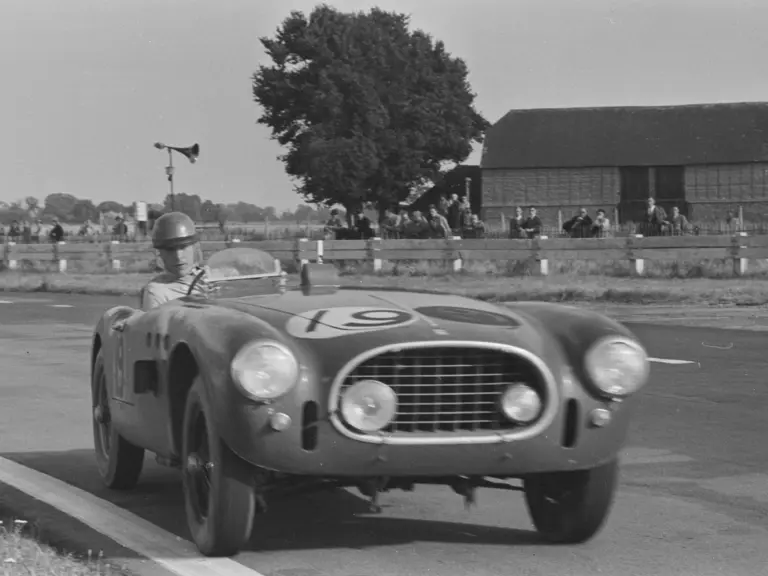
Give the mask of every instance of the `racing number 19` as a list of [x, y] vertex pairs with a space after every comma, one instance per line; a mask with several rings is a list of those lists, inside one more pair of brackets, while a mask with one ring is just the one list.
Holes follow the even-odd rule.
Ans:
[[359, 310], [347, 316], [343, 310], [331, 310], [326, 309], [317, 311], [308, 324], [306, 330], [307, 333], [315, 331], [317, 326], [326, 315], [330, 312], [343, 313], [346, 317], [335, 327], [349, 330], [362, 329], [379, 328], [398, 325], [411, 319], [412, 315], [404, 311], [394, 310]]

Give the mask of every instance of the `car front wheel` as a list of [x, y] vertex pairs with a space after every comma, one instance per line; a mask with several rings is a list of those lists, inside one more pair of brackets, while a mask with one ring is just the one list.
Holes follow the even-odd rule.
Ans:
[[255, 492], [252, 474], [247, 464], [231, 451], [222, 441], [202, 380], [198, 377], [193, 385], [187, 398], [183, 426], [182, 451], [182, 473], [186, 516], [192, 538], [201, 553], [207, 556], [231, 556], [237, 554], [250, 538], [255, 512]]
[[586, 542], [594, 536], [602, 527], [609, 514], [617, 487], [619, 466], [617, 459], [606, 464], [592, 469], [569, 472], [547, 473], [530, 476], [524, 480], [525, 499], [534, 525], [538, 531], [544, 538], [553, 543], [574, 544]]
[[144, 449], [131, 444], [118, 433], [112, 423], [107, 382], [104, 363], [103, 350], [97, 354], [92, 373], [92, 412], [94, 445], [98, 470], [106, 486], [112, 489], [126, 490], [135, 487], [141, 474], [144, 460]]

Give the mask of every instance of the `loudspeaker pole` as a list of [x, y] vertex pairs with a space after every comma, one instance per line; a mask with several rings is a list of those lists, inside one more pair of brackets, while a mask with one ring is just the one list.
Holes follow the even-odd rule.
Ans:
[[166, 149], [168, 153], [169, 162], [166, 168], [166, 173], [169, 183], [171, 207], [171, 211], [175, 211], [174, 174], [173, 158], [172, 153], [174, 150], [187, 157], [190, 162], [194, 164], [199, 154], [200, 147], [197, 143], [188, 147], [178, 147], [168, 146], [159, 142], [155, 142], [154, 147], [161, 150]]

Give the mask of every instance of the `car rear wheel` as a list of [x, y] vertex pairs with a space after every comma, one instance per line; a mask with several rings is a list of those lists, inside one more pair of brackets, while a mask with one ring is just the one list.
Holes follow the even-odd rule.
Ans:
[[144, 460], [144, 449], [135, 446], [124, 439], [116, 430], [112, 424], [109, 400], [109, 394], [102, 350], [97, 355], [92, 374], [92, 416], [95, 454], [99, 472], [106, 486], [112, 489], [126, 490], [135, 487], [141, 474]]
[[250, 538], [255, 512], [255, 492], [252, 473], [248, 465], [228, 448], [220, 438], [217, 425], [202, 382], [198, 376], [187, 398], [183, 426], [182, 453], [182, 471], [186, 516], [191, 535], [200, 552], [207, 556], [231, 556], [237, 554]]
[[611, 509], [618, 482], [618, 461], [614, 460], [606, 464], [592, 469], [580, 471], [538, 474], [525, 479], [524, 486], [526, 502], [534, 525], [540, 534], [549, 541], [554, 543], [573, 544], [582, 543], [592, 538], [602, 527]]

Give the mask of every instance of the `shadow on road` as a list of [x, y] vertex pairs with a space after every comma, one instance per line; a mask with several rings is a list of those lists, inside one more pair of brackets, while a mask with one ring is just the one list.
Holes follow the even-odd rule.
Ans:
[[[316, 492], [270, 500], [268, 512], [257, 515], [249, 551], [268, 552], [332, 548], [362, 548], [407, 544], [416, 542], [467, 543], [478, 545], [538, 545], [542, 542], [535, 532], [463, 523], [387, 517], [386, 494], [382, 496], [383, 515], [370, 514], [367, 500], [347, 490], [336, 490], [328, 492]], [[183, 508], [181, 486], [178, 471], [162, 467], [148, 458], [139, 486], [130, 491], [114, 491], [102, 486], [91, 449], [58, 452], [2, 453], [3, 457], [68, 483], [127, 510], [178, 536], [189, 539]], [[463, 505], [457, 495], [457, 506]], [[435, 488], [422, 487], [425, 491]]]

